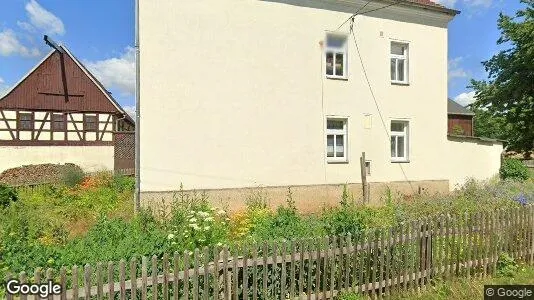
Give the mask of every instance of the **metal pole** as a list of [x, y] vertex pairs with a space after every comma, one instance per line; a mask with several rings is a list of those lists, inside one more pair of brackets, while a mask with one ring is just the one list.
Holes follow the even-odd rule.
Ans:
[[135, 184], [134, 207], [136, 214], [140, 209], [140, 59], [139, 36], [139, 0], [135, 0], [135, 49], [136, 71], [136, 84], [135, 95], [136, 109], [135, 132]]

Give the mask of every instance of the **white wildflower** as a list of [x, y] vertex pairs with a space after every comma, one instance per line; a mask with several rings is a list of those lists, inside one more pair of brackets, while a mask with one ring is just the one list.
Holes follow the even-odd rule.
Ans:
[[194, 218], [190, 218], [189, 221], [191, 223], [196, 223], [197, 221], [197, 219], [193, 217]]
[[209, 213], [202, 211], [200, 211], [196, 214], [199, 216], [203, 218], [205, 218], [209, 216]]
[[218, 210], [216, 214], [220, 216], [220, 215], [224, 215], [226, 212], [225, 211], [221, 209], [222, 210]]
[[175, 235], [171, 233], [171, 234], [168, 235], [167, 238], [169, 240], [173, 239], [175, 236]]
[[221, 247], [219, 246], [222, 246], [222, 244], [223, 243], [219, 242], [218, 241], [217, 246]]
[[204, 229], [206, 231], [208, 231], [210, 228], [210, 226], [205, 226]]
[[213, 217], [210, 216], [210, 217], [205, 218], [205, 221], [210, 222], [214, 220]]

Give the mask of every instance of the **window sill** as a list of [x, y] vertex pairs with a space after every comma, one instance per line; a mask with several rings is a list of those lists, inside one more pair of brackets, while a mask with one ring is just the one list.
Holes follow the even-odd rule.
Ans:
[[348, 160], [327, 160], [327, 163], [330, 164], [347, 164], [349, 163]]
[[393, 160], [392, 158], [391, 163], [410, 163], [410, 160], [409, 159], [405, 159]]
[[404, 86], [408, 86], [411, 84], [408, 82], [392, 81], [391, 80], [391, 84], [394, 85]]
[[346, 77], [338, 76], [330, 75], [326, 75], [326, 78], [329, 79], [335, 80], [348, 81], [348, 78]]

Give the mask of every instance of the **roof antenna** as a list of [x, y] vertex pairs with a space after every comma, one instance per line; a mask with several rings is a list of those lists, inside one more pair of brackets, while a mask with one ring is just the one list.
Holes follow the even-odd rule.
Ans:
[[44, 35], [44, 40], [47, 45], [53, 48], [61, 53], [65, 53], [64, 49], [60, 46], [47, 35]]

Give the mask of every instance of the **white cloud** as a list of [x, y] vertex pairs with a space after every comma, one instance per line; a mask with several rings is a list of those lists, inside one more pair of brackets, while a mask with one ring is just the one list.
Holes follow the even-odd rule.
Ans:
[[49, 11], [45, 9], [34, 0], [30, 0], [25, 7], [26, 10], [31, 23], [33, 26], [47, 34], [54, 34], [61, 35], [65, 34], [65, 28], [63, 22], [56, 16]]
[[467, 6], [470, 7], [482, 7], [486, 8], [490, 7], [493, 1], [494, 0], [435, 0], [435, 2], [439, 3], [447, 7], [454, 8], [457, 3], [461, 2]]
[[475, 100], [475, 91], [470, 91], [472, 92], [465, 92], [458, 95], [454, 98], [454, 102], [455, 101], [463, 106], [466, 106], [473, 103]]
[[448, 81], [450, 81], [457, 78], [464, 78], [468, 77], [468, 73], [460, 66], [460, 63], [463, 59], [463, 57], [455, 57], [457, 58], [450, 59], [448, 62]]
[[17, 55], [25, 56], [29, 57], [34, 56], [39, 56], [40, 52], [37, 48], [33, 48], [29, 49], [29, 48], [21, 44], [16, 35], [13, 31], [9, 29], [5, 29], [4, 31], [0, 32], [0, 55], [4, 56]]
[[5, 83], [4, 79], [0, 77], [0, 97], [3, 97], [8, 90], [9, 88], [9, 86], [5, 84]]
[[136, 116], [136, 107], [134, 106], [123, 106], [123, 108], [130, 117], [135, 120]]
[[124, 52], [118, 57], [116, 57], [98, 61], [84, 61], [84, 65], [89, 69], [94, 76], [102, 82], [107, 89], [116, 88], [125, 95], [133, 95], [135, 92], [135, 49], [131, 47], [126, 47]]
[[36, 30], [34, 26], [27, 22], [21, 21], [17, 21], [17, 25], [22, 29], [31, 33], [34, 33]]

